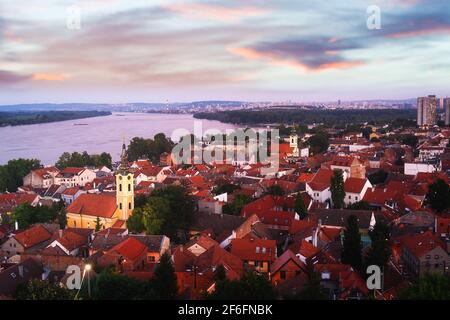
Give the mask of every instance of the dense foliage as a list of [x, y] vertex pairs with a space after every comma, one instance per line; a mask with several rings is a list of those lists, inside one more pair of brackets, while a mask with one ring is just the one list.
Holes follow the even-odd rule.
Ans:
[[194, 214], [195, 207], [193, 198], [187, 193], [186, 189], [180, 186], [170, 186], [153, 191], [152, 195], [140, 200], [140, 206], [136, 206], [132, 216], [126, 221], [130, 231], [135, 232], [141, 232], [145, 231], [148, 234], [165, 234], [174, 241], [183, 240], [186, 236], [192, 221]]
[[16, 294], [16, 299], [21, 300], [73, 300], [75, 292], [66, 288], [62, 287], [58, 284], [38, 279], [34, 279], [27, 282], [19, 284]]
[[61, 155], [56, 163], [56, 165], [59, 169], [63, 169], [67, 167], [84, 167], [89, 166], [98, 167], [105, 166], [111, 169], [112, 161], [112, 156], [108, 153], [104, 152], [98, 155], [94, 154], [95, 155], [89, 155], [85, 150], [83, 153], [75, 152], [71, 154], [69, 152], [65, 152]]
[[10, 126], [23, 125], [45, 123], [62, 121], [80, 119], [94, 117], [111, 115], [111, 112], [105, 111], [21, 111], [19, 112], [0, 112], [0, 127], [5, 126]]
[[362, 256], [361, 252], [362, 248], [361, 236], [359, 231], [358, 220], [355, 215], [350, 215], [348, 219], [346, 228], [344, 232], [343, 247], [341, 257], [342, 262], [350, 265], [356, 270], [361, 270], [362, 264]]
[[425, 274], [417, 283], [401, 292], [398, 299], [403, 300], [450, 300], [450, 277], [446, 275], [434, 274]]
[[27, 203], [17, 206], [12, 212], [12, 220], [18, 223], [20, 229], [25, 229], [36, 223], [48, 223], [52, 222], [57, 221], [62, 224], [66, 214], [62, 203], [54, 203], [52, 207], [42, 206], [32, 206]]
[[344, 206], [344, 200], [345, 196], [344, 183], [343, 174], [342, 170], [334, 170], [334, 173], [331, 179], [331, 183], [330, 187], [332, 204], [333, 204], [334, 208], [343, 208]]
[[224, 214], [235, 215], [240, 215], [241, 212], [244, 206], [252, 201], [252, 199], [251, 198], [247, 196], [242, 194], [238, 194], [237, 196], [236, 194], [235, 200], [231, 203], [227, 203], [227, 204], [223, 206], [222, 211]]
[[162, 133], [157, 133], [153, 139], [146, 139], [138, 137], [134, 137], [131, 141], [128, 147], [127, 152], [129, 161], [134, 161], [146, 158], [150, 160], [155, 163], [159, 163], [160, 155], [165, 152], [170, 153], [174, 145], [174, 143]]
[[391, 109], [369, 110], [335, 110], [313, 109], [306, 110], [304, 109], [285, 108], [281, 110], [273, 108], [274, 109], [254, 110], [241, 110], [225, 111], [210, 113], [204, 112], [195, 114], [194, 117], [200, 119], [216, 120], [227, 123], [246, 124], [292, 123], [312, 124], [314, 123], [337, 124], [347, 124], [352, 123], [356, 124], [370, 122], [374, 124], [390, 122], [397, 119], [400, 124], [406, 121], [413, 121], [416, 117], [416, 110], [412, 109]]
[[445, 181], [441, 179], [437, 179], [437, 181], [429, 185], [429, 190], [426, 196], [425, 202], [434, 210], [438, 212], [441, 212], [445, 210], [450, 208], [450, 187]]
[[11, 160], [5, 165], [0, 166], [0, 192], [4, 192], [6, 191], [11, 192], [15, 192], [19, 186], [22, 186], [23, 182], [23, 178], [32, 170], [40, 168], [41, 164], [39, 160], [35, 159], [15, 159]]

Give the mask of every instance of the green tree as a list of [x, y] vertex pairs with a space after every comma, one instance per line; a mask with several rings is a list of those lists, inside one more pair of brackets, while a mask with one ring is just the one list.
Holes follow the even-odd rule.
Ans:
[[235, 198], [233, 203], [229, 203], [223, 206], [222, 210], [224, 214], [236, 215], [240, 215], [241, 212], [244, 206], [252, 201], [250, 197], [247, 196], [242, 194], [238, 194]]
[[0, 193], [5, 191], [14, 192], [16, 191], [18, 187], [22, 186], [23, 182], [23, 178], [32, 170], [37, 169], [41, 167], [40, 161], [36, 159], [16, 159], [8, 161], [6, 165], [0, 166]]
[[326, 133], [320, 132], [310, 137], [307, 142], [310, 147], [311, 151], [313, 155], [319, 154], [324, 152], [328, 149], [329, 145], [328, 136]]
[[374, 229], [369, 232], [369, 235], [371, 239], [371, 245], [369, 249], [367, 254], [365, 263], [366, 267], [370, 265], [376, 265], [382, 268], [386, 266], [388, 262], [391, 255], [391, 251], [389, 243], [390, 234], [390, 230], [388, 225], [381, 221], [378, 221], [375, 226]]
[[347, 222], [347, 226], [344, 231], [343, 246], [341, 258], [343, 263], [351, 265], [355, 270], [361, 270], [362, 264], [362, 257], [361, 252], [362, 248], [361, 237], [358, 224], [358, 218], [354, 215], [349, 215]]
[[304, 202], [303, 198], [300, 193], [296, 195], [295, 204], [295, 210], [297, 214], [299, 214], [300, 219], [303, 220], [308, 216], [307, 209]]
[[23, 229], [27, 228], [33, 224], [38, 223], [46, 223], [55, 221], [58, 215], [58, 210], [54, 207], [50, 208], [46, 206], [38, 206], [34, 207], [27, 203], [17, 206], [12, 212], [12, 220], [18, 222], [19, 228]]
[[168, 227], [171, 223], [170, 218], [170, 207], [169, 202], [165, 199], [161, 197], [151, 197], [143, 207], [135, 210], [142, 210], [142, 217], [145, 228], [147, 234], [166, 234], [172, 237], [174, 231], [176, 234], [176, 230], [168, 230], [172, 228]]
[[38, 279], [34, 279], [24, 283], [20, 284], [17, 289], [16, 295], [16, 299], [21, 300], [72, 300], [74, 297], [74, 291], [62, 287], [56, 283], [51, 282]]
[[398, 299], [401, 300], [450, 300], [450, 277], [446, 275], [436, 274], [426, 274], [416, 283], [410, 287], [400, 292]]
[[305, 285], [302, 291], [298, 294], [296, 298], [302, 300], [326, 300], [327, 296], [322, 292], [321, 285], [321, 279], [320, 275], [314, 272], [309, 276], [307, 283], [306, 281]]
[[330, 187], [332, 203], [334, 207], [335, 208], [339, 208], [339, 209], [344, 207], [344, 200], [345, 196], [344, 183], [342, 170], [334, 170], [334, 173], [331, 179], [331, 185]]
[[218, 281], [214, 292], [206, 297], [207, 299], [216, 300], [272, 300], [276, 298], [276, 294], [272, 285], [265, 275], [259, 274], [252, 272], [246, 272], [240, 280], [226, 280]]
[[145, 226], [143, 222], [143, 212], [142, 207], [146, 204], [142, 204], [142, 206], [140, 207], [136, 207], [132, 215], [128, 218], [127, 223], [127, 228], [128, 228], [130, 232], [137, 233], [141, 233], [145, 231]]
[[368, 202], [362, 200], [354, 203], [347, 206], [347, 209], [352, 210], [370, 210], [370, 206]]
[[405, 135], [400, 138], [401, 143], [413, 147], [411, 148], [415, 148], [416, 147], [418, 143], [418, 137], [412, 134], [407, 134], [409, 135]]
[[282, 188], [278, 185], [274, 184], [268, 188], [266, 193], [273, 196], [283, 196], [284, 194], [284, 192]]
[[102, 224], [99, 216], [97, 216], [96, 219], [95, 228], [95, 232], [99, 232], [102, 228]]
[[214, 188], [213, 192], [216, 196], [217, 195], [225, 193], [231, 194], [236, 190], [241, 188], [237, 185], [226, 183]]
[[154, 277], [151, 281], [151, 284], [154, 291], [158, 295], [160, 299], [165, 300], [175, 300], [178, 296], [178, 290], [177, 279], [174, 268], [171, 262], [171, 258], [169, 254], [165, 253], [161, 256], [158, 266], [155, 268]]
[[214, 275], [214, 280], [217, 282], [221, 281], [225, 281], [227, 279], [226, 275], [226, 271], [225, 267], [221, 264], [216, 268]]
[[429, 185], [429, 190], [426, 196], [425, 202], [434, 210], [438, 212], [441, 212], [449, 208], [450, 208], [450, 187], [445, 181], [441, 179], [437, 179], [434, 183]]
[[111, 268], [107, 268], [99, 274], [95, 276], [93, 285], [92, 298], [95, 300], [132, 300], [155, 299], [156, 296], [149, 282], [142, 281], [116, 273]]

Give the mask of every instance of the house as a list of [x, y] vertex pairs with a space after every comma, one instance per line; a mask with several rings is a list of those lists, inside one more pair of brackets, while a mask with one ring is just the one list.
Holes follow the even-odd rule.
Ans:
[[61, 198], [67, 206], [71, 204], [82, 194], [87, 193], [78, 187], [68, 187], [70, 188], [66, 188], [61, 194]]
[[320, 203], [324, 203], [328, 201], [331, 197], [331, 193], [330, 189], [331, 183], [331, 179], [334, 174], [332, 170], [321, 168], [316, 173], [312, 179], [306, 183], [306, 191], [313, 200]]
[[351, 156], [338, 156], [334, 157], [330, 163], [330, 168], [332, 171], [337, 170], [341, 170], [346, 173], [348, 177], [351, 177], [363, 179], [365, 178], [366, 171], [363, 162], [359, 159], [355, 157]]
[[68, 188], [77, 186], [84, 187], [87, 183], [91, 183], [96, 177], [96, 173], [94, 171], [87, 168], [67, 167], [59, 172], [56, 176], [55, 180], [55, 184], [63, 185]]
[[40, 245], [45, 244], [51, 239], [52, 233], [46, 228], [42, 225], [37, 225], [30, 228], [19, 233], [13, 235], [6, 241], [2, 244], [1, 248], [7, 257], [11, 257], [17, 255], [19, 255], [24, 252]]
[[158, 263], [161, 257], [165, 253], [170, 253], [170, 240], [167, 236], [163, 235], [129, 235], [142, 243], [147, 246], [147, 263]]
[[16, 292], [19, 285], [27, 282], [33, 279], [41, 279], [43, 273], [43, 269], [41, 265], [33, 259], [30, 258], [23, 261], [22, 262], [6, 268], [7, 269], [0, 269], [0, 301], [3, 298], [13, 298]]
[[301, 262], [297, 256], [290, 250], [286, 250], [281, 256], [277, 258], [271, 266], [270, 271], [270, 276], [272, 283], [276, 286], [280, 284], [280, 283], [298, 276], [302, 273], [307, 273], [306, 266], [303, 262]]
[[445, 249], [445, 244], [429, 231], [420, 234], [404, 236], [400, 241], [401, 245], [401, 261], [404, 273], [409, 275], [416, 279], [421, 277], [427, 273], [449, 274], [450, 257]]
[[272, 264], [276, 259], [277, 253], [276, 244], [276, 240], [256, 239], [250, 239], [246, 238], [244, 239], [233, 239], [231, 242], [231, 254], [235, 255], [241, 259], [246, 267], [254, 268], [258, 272], [266, 273], [270, 272], [270, 268]]
[[362, 200], [368, 188], [373, 188], [369, 180], [365, 178], [363, 179], [350, 177], [344, 181], [344, 187], [345, 195], [344, 202], [346, 206], [353, 204]]
[[90, 237], [93, 231], [89, 229], [68, 228], [65, 230], [60, 230], [60, 237], [48, 245], [47, 248], [57, 248], [61, 250], [67, 255], [76, 256], [81, 253], [87, 255], [87, 249], [90, 241]]
[[55, 179], [59, 172], [59, 170], [55, 167], [44, 167], [46, 168], [41, 168], [33, 170], [23, 178], [23, 186], [29, 186], [33, 188], [47, 188], [53, 184], [55, 184]]
[[129, 237], [113, 247], [113, 248], [104, 253], [97, 261], [98, 265], [102, 267], [114, 266], [117, 270], [121, 272], [128, 271], [134, 271], [143, 270], [146, 264], [148, 251], [147, 246], [140, 241], [132, 237]]
[[338, 263], [318, 264], [320, 263], [314, 265], [314, 271], [320, 275], [320, 283], [322, 291], [325, 294], [332, 300], [359, 300], [365, 298], [369, 292], [365, 281], [353, 269], [350, 265]]

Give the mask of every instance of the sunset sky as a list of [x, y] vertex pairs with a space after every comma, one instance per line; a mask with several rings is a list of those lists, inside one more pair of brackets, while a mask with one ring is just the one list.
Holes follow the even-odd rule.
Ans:
[[[326, 101], [358, 99], [401, 99], [430, 94], [450, 97], [450, 0], [351, 0], [321, 1], [317, 0], [273, 1], [218, 0], [209, 1], [107, 0], [0, 0], [0, 104], [49, 102], [53, 103], [76, 102], [169, 102], [198, 100], [295, 101]], [[378, 5], [381, 10], [381, 30], [369, 30], [366, 25], [368, 5]], [[74, 5], [81, 7], [81, 30], [67, 29], [68, 7]]]

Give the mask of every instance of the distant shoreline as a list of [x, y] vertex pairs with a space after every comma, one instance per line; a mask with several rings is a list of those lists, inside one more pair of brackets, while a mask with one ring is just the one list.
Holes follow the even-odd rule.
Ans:
[[108, 111], [19, 111], [15, 112], [11, 111], [5, 111], [7, 112], [0, 111], [0, 127], [14, 126], [27, 125], [48, 123], [82, 119], [90, 118], [94, 117], [107, 116], [112, 115], [112, 112]]

